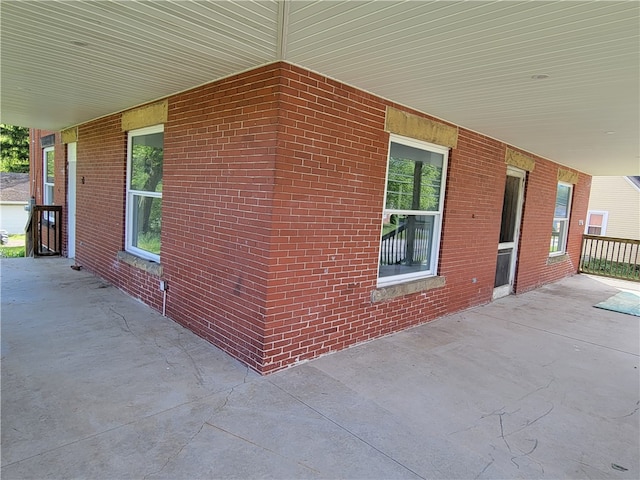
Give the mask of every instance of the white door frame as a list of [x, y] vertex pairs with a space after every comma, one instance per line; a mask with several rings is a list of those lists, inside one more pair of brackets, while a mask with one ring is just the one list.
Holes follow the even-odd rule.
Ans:
[[518, 257], [518, 247], [522, 214], [524, 199], [524, 191], [526, 175], [526, 171], [508, 165], [507, 172], [507, 176], [516, 177], [520, 179], [518, 193], [514, 238], [513, 242], [498, 243], [498, 250], [510, 248], [512, 249], [511, 259], [509, 269], [509, 281], [507, 284], [494, 288], [492, 297], [494, 300], [508, 295], [513, 292], [513, 288]]
[[77, 147], [77, 143], [75, 142], [67, 144], [68, 185], [67, 186], [67, 254], [68, 258], [75, 258], [76, 234], [76, 187]]

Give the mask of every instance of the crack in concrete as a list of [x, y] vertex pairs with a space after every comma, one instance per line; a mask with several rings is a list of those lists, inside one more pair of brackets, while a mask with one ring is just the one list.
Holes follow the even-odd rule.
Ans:
[[[550, 414], [555, 408], [553, 404], [551, 404], [551, 408], [531, 421], [527, 420], [525, 424], [519, 428], [509, 432], [505, 432], [505, 426], [503, 418], [506, 415], [511, 415], [521, 410], [520, 408], [517, 409], [511, 412], [505, 412], [503, 407], [481, 417], [480, 419], [498, 415], [500, 431], [499, 438], [501, 438], [510, 454], [515, 454], [511, 458], [511, 462], [520, 470], [520, 466], [516, 459], [524, 457], [528, 457], [540, 467], [542, 473], [544, 473], [544, 467], [541, 463], [530, 456], [538, 447], [538, 439], [526, 439], [534, 443], [530, 451], [525, 452], [521, 448], [517, 447], [521, 453], [516, 455], [507, 439], [508, 437], [525, 429], [536, 423], [536, 422]], [[549, 387], [553, 381], [553, 378], [547, 385], [538, 388], [521, 398], [524, 398], [538, 391]]]
[[495, 461], [494, 457], [490, 454], [489, 453], [489, 458], [490, 456], [491, 460], [474, 478], [474, 480], [477, 480]]
[[640, 409], [640, 401], [638, 401], [637, 403], [636, 401], [636, 406], [634, 410], [628, 414], [617, 417], [612, 417], [612, 419], [619, 419], [629, 417], [633, 415], [639, 411]]
[[[250, 444], [283, 458], [288, 460], [286, 457], [271, 449], [225, 429], [213, 423], [212, 419], [225, 409], [229, 402], [232, 395], [237, 387], [247, 383], [247, 378], [251, 371], [247, 365], [242, 382], [231, 387], [228, 391], [223, 400], [200, 426], [196, 432], [173, 454], [168, 456], [166, 460], [159, 469], [144, 476], [144, 480], [147, 480], [150, 476], [158, 474], [163, 471], [172, 460], [176, 459], [189, 444], [201, 433], [205, 426], [209, 426]], [[316, 473], [320, 474], [323, 473], [299, 461], [296, 461], [297, 464]]]
[[527, 428], [546, 416], [550, 414], [554, 409], [555, 408], [552, 402], [550, 409], [541, 415], [537, 417], [533, 420], [531, 421], [527, 420], [525, 425], [524, 425], [517, 429], [507, 434], [507, 436], [512, 435], [521, 431]]
[[[520, 465], [515, 461], [515, 459], [531, 455], [537, 448], [538, 444], [538, 440], [536, 439], [527, 439], [528, 441], [532, 441], [535, 443], [534, 444], [531, 450], [527, 452], [523, 452], [519, 447], [519, 449], [522, 453], [518, 455], [511, 457], [511, 462], [519, 469], [520, 469]], [[544, 468], [537, 462], [540, 465], [542, 469], [542, 473], [544, 473]]]
[[202, 372], [193, 358], [186, 348], [179, 340], [175, 343], [185, 354], [188, 358], [190, 362], [193, 367], [195, 373], [194, 374], [199, 385], [204, 385], [204, 380]]
[[[601, 470], [594, 466], [580, 460], [576, 460], [570, 459], [578, 463], [579, 465], [588, 467], [596, 471], [602, 475], [606, 478], [610, 475], [602, 470]], [[589, 478], [591, 478], [583, 468], [579, 469], [584, 472], [587, 476]]]
[[[234, 433], [210, 422], [208, 420], [203, 424], [209, 426], [229, 435], [235, 438], [245, 442], [251, 445], [266, 451], [286, 460], [290, 460], [290, 459], [274, 450], [253, 441], [240, 435]], [[322, 474], [322, 472], [308, 465], [303, 462], [294, 460], [296, 464], [301, 466], [309, 470], [318, 474]]]
[[548, 389], [553, 382], [555, 381], [555, 377], [552, 377], [546, 385], [542, 386], [539, 387], [526, 394], [517, 400], [517, 401], [521, 401], [530, 396], [542, 390]]
[[507, 447], [510, 453], [514, 453], [513, 452], [510, 446], [505, 437], [504, 430], [503, 419], [503, 415], [505, 415], [505, 413], [501, 413], [497, 415], [499, 416], [500, 431], [500, 436]]
[[150, 476], [155, 475], [163, 471], [169, 463], [172, 460], [178, 457], [181, 453], [195, 438], [202, 430], [207, 422], [204, 422], [196, 432], [191, 436], [187, 442], [182, 445], [178, 451], [174, 454], [169, 456], [162, 466], [156, 471], [149, 473], [142, 478], [145, 480], [147, 480]]
[[118, 316], [123, 320], [124, 326], [123, 330], [128, 333], [130, 333], [139, 340], [138, 336], [132, 331], [125, 316], [117, 311], [111, 307], [108, 307], [108, 310], [112, 313]]
[[[171, 461], [177, 458], [182, 452], [202, 431], [205, 425], [216, 426], [210, 423], [211, 419], [221, 412], [225, 408], [229, 401], [232, 394], [237, 386], [241, 385], [240, 383], [230, 388], [221, 405], [215, 408], [214, 412], [203, 422], [195, 433], [173, 454], [168, 456], [166, 460], [159, 469], [144, 476], [144, 480], [148, 479], [150, 476], [155, 475], [163, 471]], [[246, 379], [246, 375], [242, 383], [244, 384]]]
[[389, 454], [380, 449], [357, 434], [353, 432], [327, 415], [318, 410], [278, 385], [269, 380], [266, 380], [272, 385], [284, 393], [322, 417], [339, 428], [382, 455], [401, 467], [410, 472], [420, 479], [425, 480], [427, 479], [421, 475]]

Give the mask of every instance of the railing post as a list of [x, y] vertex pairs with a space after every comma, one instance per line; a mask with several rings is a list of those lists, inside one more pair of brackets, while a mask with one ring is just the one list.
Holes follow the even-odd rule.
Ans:
[[[51, 205], [34, 205], [31, 209], [31, 222], [30, 224], [33, 253], [34, 256], [42, 256], [61, 255], [62, 237], [62, 207]], [[42, 231], [46, 227], [46, 234]]]

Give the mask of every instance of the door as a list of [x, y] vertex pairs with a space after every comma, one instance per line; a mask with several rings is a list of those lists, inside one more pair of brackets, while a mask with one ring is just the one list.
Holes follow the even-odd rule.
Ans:
[[68, 194], [67, 205], [68, 209], [67, 218], [68, 223], [67, 227], [67, 250], [68, 258], [75, 258], [76, 220], [76, 146], [76, 142], [67, 144], [68, 179]]
[[526, 172], [512, 167], [508, 167], [504, 194], [499, 242], [498, 246], [497, 261], [494, 286], [493, 299], [512, 294], [517, 261], [517, 250], [523, 201], [524, 184]]

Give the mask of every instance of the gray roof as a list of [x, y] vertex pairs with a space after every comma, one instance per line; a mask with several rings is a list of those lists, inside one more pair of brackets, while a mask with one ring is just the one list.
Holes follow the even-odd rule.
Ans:
[[640, 176], [628, 176], [627, 178], [637, 187], [640, 189]]
[[30, 196], [29, 179], [29, 173], [12, 173], [0, 172], [0, 201], [19, 201], [28, 202]]

